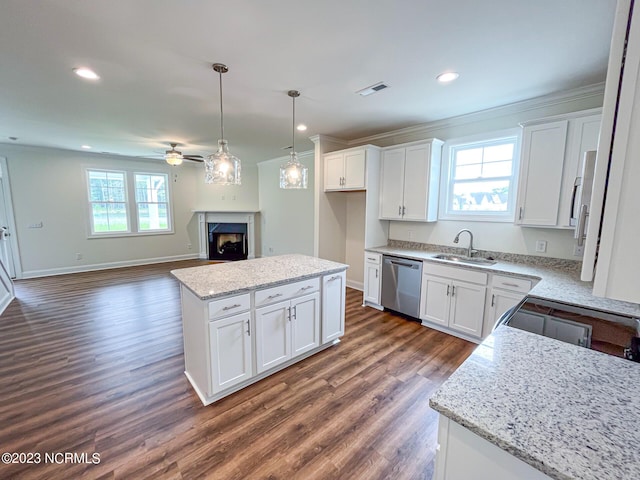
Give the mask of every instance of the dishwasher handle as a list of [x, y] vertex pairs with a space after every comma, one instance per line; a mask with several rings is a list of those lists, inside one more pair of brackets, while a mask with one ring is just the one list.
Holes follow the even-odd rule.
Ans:
[[420, 265], [420, 263], [412, 263], [404, 262], [399, 260], [387, 258], [385, 258], [385, 263], [404, 267], [408, 267], [414, 269], [419, 269]]

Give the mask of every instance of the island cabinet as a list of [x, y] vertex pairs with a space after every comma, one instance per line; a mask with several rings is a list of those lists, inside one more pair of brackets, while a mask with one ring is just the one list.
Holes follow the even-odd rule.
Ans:
[[482, 336], [486, 293], [487, 289], [488, 274], [461, 268], [451, 267], [424, 262], [420, 304], [420, 316], [423, 325], [438, 329], [477, 342]]
[[319, 278], [283, 286], [260, 290], [255, 292], [256, 304], [255, 312], [257, 372], [261, 373], [279, 365], [320, 345], [320, 285]]
[[207, 405], [339, 342], [345, 331], [344, 322], [346, 265], [301, 255], [279, 256], [176, 270], [171, 272], [181, 283], [181, 298], [185, 369], [185, 374], [203, 403]]

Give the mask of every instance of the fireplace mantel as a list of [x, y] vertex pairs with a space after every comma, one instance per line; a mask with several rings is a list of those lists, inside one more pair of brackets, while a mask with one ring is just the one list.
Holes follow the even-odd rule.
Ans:
[[219, 212], [207, 210], [193, 210], [198, 215], [199, 235], [199, 258], [204, 259], [208, 259], [208, 234], [207, 223], [247, 223], [248, 254], [248, 259], [255, 259], [255, 214], [259, 212], [251, 211], [227, 212]]

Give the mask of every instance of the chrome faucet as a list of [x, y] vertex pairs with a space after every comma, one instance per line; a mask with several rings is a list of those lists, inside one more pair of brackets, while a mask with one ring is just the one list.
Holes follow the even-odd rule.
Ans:
[[467, 250], [467, 257], [471, 258], [473, 254], [478, 252], [477, 251], [473, 249], [473, 235], [471, 231], [467, 229], [463, 229], [458, 232], [453, 241], [455, 244], [459, 243], [459, 239], [460, 235], [464, 232], [468, 233], [470, 237], [469, 246]]

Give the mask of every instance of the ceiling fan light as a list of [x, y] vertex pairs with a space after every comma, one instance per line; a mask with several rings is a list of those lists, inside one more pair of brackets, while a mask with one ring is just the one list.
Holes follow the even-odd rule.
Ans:
[[306, 189], [308, 186], [308, 167], [305, 166], [298, 161], [296, 152], [292, 152], [290, 155], [290, 161], [280, 166], [280, 188], [285, 189]]
[[171, 152], [173, 153], [169, 153], [165, 154], [165, 159], [168, 164], [172, 166], [178, 166], [182, 164], [183, 162], [183, 157], [180, 153], [176, 152]]
[[218, 151], [205, 158], [205, 183], [217, 185], [241, 185], [241, 165], [240, 160], [229, 152], [227, 141], [221, 138], [218, 142]]

